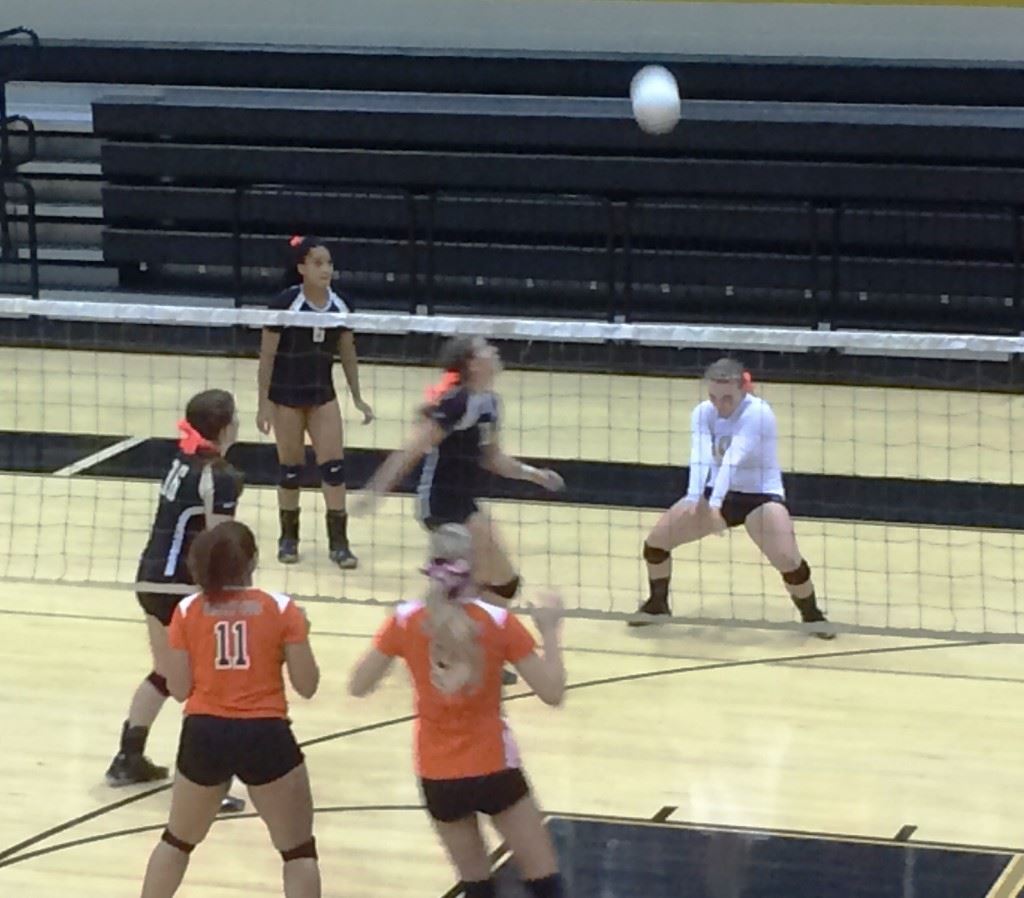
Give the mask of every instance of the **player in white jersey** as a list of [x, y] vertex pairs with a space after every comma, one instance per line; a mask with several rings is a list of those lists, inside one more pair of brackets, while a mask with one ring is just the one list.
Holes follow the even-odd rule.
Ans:
[[[651, 592], [639, 610], [654, 619], [671, 613], [668, 597], [672, 549], [743, 524], [754, 543], [779, 573], [804, 623], [825, 622], [825, 616], [817, 605], [810, 568], [799, 551], [785, 495], [777, 454], [777, 431], [775, 417], [768, 403], [753, 394], [750, 376], [736, 360], [724, 358], [712, 364], [704, 374], [709, 398], [695, 406], [691, 421], [691, 450], [688, 493], [665, 512], [645, 540], [643, 554], [648, 570]], [[835, 635], [829, 629], [813, 630], [818, 637], [829, 639]]]

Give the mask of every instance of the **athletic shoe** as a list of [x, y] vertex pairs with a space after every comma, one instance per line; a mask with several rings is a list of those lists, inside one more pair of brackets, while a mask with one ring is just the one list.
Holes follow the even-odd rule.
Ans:
[[501, 682], [504, 686], [513, 685], [518, 684], [519, 678], [516, 672], [508, 668], [503, 668], [501, 676]]
[[246, 801], [238, 796], [227, 795], [222, 800], [220, 807], [220, 812], [224, 814], [234, 814], [243, 812], [246, 807]]
[[629, 620], [628, 627], [641, 627], [663, 622], [663, 618], [671, 616], [671, 611], [668, 602], [665, 600], [651, 597], [641, 604], [637, 613], [644, 616], [645, 619]]
[[129, 755], [119, 752], [114, 758], [105, 775], [106, 781], [110, 787], [119, 787], [163, 780], [169, 777], [169, 768], [162, 766], [156, 765], [143, 755]]
[[280, 539], [278, 545], [278, 562], [286, 564], [293, 564], [299, 562], [298, 545], [298, 541], [289, 539]]
[[[828, 623], [826, 617], [819, 609], [815, 609], [801, 616], [804, 623]], [[807, 632], [816, 637], [823, 640], [833, 640], [837, 635], [834, 631], [827, 629], [820, 629], [810, 628]]]
[[357, 568], [358, 564], [358, 559], [351, 551], [347, 544], [337, 548], [331, 549], [329, 554], [330, 560], [343, 570], [349, 570]]

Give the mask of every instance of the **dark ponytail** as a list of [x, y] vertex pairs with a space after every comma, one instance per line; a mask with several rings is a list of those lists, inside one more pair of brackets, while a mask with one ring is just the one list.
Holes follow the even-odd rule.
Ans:
[[209, 530], [202, 531], [193, 541], [188, 555], [188, 567], [193, 579], [201, 588], [207, 599], [215, 602], [226, 598], [225, 592], [229, 587], [246, 587], [257, 553], [255, 538], [249, 527], [238, 521], [226, 521]]

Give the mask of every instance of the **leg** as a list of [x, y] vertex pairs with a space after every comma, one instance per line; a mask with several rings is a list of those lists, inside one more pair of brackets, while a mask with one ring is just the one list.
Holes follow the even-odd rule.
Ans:
[[504, 607], [517, 594], [520, 583], [519, 578], [513, 566], [495, 525], [485, 512], [476, 511], [464, 522], [472, 537], [474, 578], [488, 593], [488, 599]]
[[[713, 532], [713, 526], [707, 502], [702, 500], [695, 504], [683, 499], [664, 512], [644, 542], [643, 555], [647, 568], [650, 588], [648, 598], [639, 609], [646, 614], [668, 615], [670, 611], [668, 596], [672, 570], [671, 551], [678, 546], [699, 540]], [[632, 626], [644, 625], [645, 621], [633, 621]]]
[[531, 795], [527, 795], [507, 810], [493, 817], [493, 822], [512, 852], [522, 877], [533, 894], [553, 898], [562, 894], [560, 878], [558, 874], [558, 860], [551, 837], [544, 825], [542, 817]]
[[309, 411], [308, 428], [321, 474], [322, 486], [327, 511], [326, 515], [330, 554], [331, 559], [342, 569], [352, 569], [358, 566], [358, 560], [349, 548], [347, 527], [343, 424], [338, 400], [334, 399]]
[[142, 898], [170, 898], [179, 887], [189, 862], [190, 851], [204, 839], [216, 815], [227, 788], [227, 783], [215, 786], [200, 786], [190, 781], [179, 772], [174, 783], [170, 816], [164, 834], [150, 856], [142, 890]]
[[282, 854], [284, 890], [286, 898], [320, 898], [321, 892], [320, 874], [313, 835], [313, 807], [308, 773], [305, 764], [300, 764], [282, 777], [264, 785], [250, 785], [249, 790], [253, 804], [266, 825], [275, 848]]
[[273, 405], [273, 426], [280, 469], [278, 492], [280, 527], [278, 558], [282, 563], [293, 563], [298, 561], [299, 518], [299, 481], [302, 467], [305, 461], [305, 448], [304, 435], [306, 427], [306, 409], [281, 405]]
[[[786, 506], [778, 502], [769, 502], [753, 510], [746, 519], [745, 526], [750, 537], [773, 566], [781, 574], [787, 590], [805, 622], [816, 622], [825, 621], [825, 616], [817, 606], [814, 586], [809, 567], [802, 557], [797, 544], [792, 519]], [[834, 638], [834, 633], [828, 630], [814, 630], [815, 635], [825, 639]]]
[[[145, 749], [150, 729], [169, 695], [164, 677], [160, 671], [166, 670], [166, 661], [169, 649], [165, 627], [157, 617], [147, 613], [145, 617], [152, 659], [153, 670], [138, 686], [131, 701], [127, 718], [123, 725], [119, 749], [106, 773], [106, 780], [110, 786], [121, 786], [166, 779], [169, 774], [168, 768], [153, 764], [145, 755]], [[173, 599], [157, 596], [152, 601], [163, 600], [173, 610]]]
[[[465, 887], [470, 887], [479, 895], [486, 895], [486, 884], [490, 884], [491, 871], [487, 851], [481, 835], [476, 814], [453, 822], [432, 821], [450, 859]], [[466, 893], [472, 896], [473, 890]]]

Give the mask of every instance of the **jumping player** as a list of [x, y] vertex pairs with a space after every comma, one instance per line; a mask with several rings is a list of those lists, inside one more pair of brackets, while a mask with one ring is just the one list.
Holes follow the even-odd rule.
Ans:
[[[135, 690], [122, 730], [120, 746], [105, 776], [110, 786], [122, 786], [164, 779], [168, 777], [168, 768], [153, 764], [144, 754], [149, 731], [168, 695], [166, 672], [169, 654], [166, 629], [183, 594], [145, 590], [144, 584], [192, 584], [186, 561], [193, 538], [202, 530], [234, 517], [241, 488], [241, 477], [224, 459], [224, 455], [237, 438], [238, 422], [234, 398], [228, 391], [213, 389], [194, 395], [187, 405], [184, 419], [177, 424], [181, 433], [179, 449], [161, 485], [158, 506], [150, 536], [142, 554], [136, 578], [142, 589], [136, 595], [145, 615], [154, 669]], [[245, 806], [243, 800], [228, 796], [224, 810], [237, 812]]]
[[[639, 610], [653, 620], [671, 613], [668, 597], [672, 549], [743, 524], [754, 543], [779, 573], [804, 623], [827, 622], [817, 603], [810, 568], [799, 551], [785, 495], [777, 454], [776, 420], [768, 403], [753, 394], [751, 378], [739, 362], [725, 357], [712, 364], [704, 374], [709, 398], [696, 406], [692, 414], [689, 484], [686, 496], [665, 512], [647, 537], [643, 548], [650, 584], [650, 594]], [[820, 638], [831, 639], [835, 634], [829, 628], [811, 631]], [[636, 621], [634, 627], [650, 621]]]
[[[348, 546], [343, 423], [331, 372], [337, 350], [353, 401], [367, 425], [373, 420], [373, 409], [362, 399], [354, 335], [348, 327], [325, 321], [324, 328], [267, 326], [263, 331], [258, 374], [259, 402], [256, 427], [266, 435], [273, 429], [280, 466], [278, 493], [280, 525], [278, 559], [285, 564], [298, 562], [300, 477], [305, 461], [304, 433], [309, 433], [320, 471], [331, 560], [344, 570], [356, 568], [359, 561]], [[292, 260], [288, 278], [295, 282], [277, 297], [270, 308], [322, 313], [352, 312], [352, 300], [339, 297], [331, 288], [334, 268], [330, 250], [316, 237], [294, 237], [290, 244]]]
[[291, 684], [302, 697], [311, 698], [319, 684], [319, 671], [308, 639], [309, 621], [289, 597], [265, 592], [250, 585], [258, 557], [253, 533], [245, 525], [230, 520], [195, 538], [188, 563], [202, 592], [185, 598], [175, 610], [170, 629], [169, 687], [176, 700], [186, 701], [168, 823], [149, 860], [141, 898], [171, 898], [181, 883], [192, 851], [206, 836], [234, 774], [247, 784], [252, 800], [283, 860], [285, 898], [318, 898], [322, 894], [313, 827], [313, 808], [307, 768], [288, 721], [282, 667], [286, 666]]
[[561, 602], [552, 595], [532, 614], [543, 641], [543, 655], [536, 654], [534, 639], [514, 615], [481, 599], [471, 573], [471, 537], [466, 527], [443, 523], [432, 534], [430, 559], [424, 570], [430, 581], [425, 600], [402, 603], [379, 631], [372, 646], [351, 672], [349, 691], [357, 697], [370, 693], [385, 675], [396, 657], [403, 658], [412, 678], [417, 716], [416, 763], [426, 808], [462, 882], [462, 893], [469, 898], [494, 898], [496, 892], [477, 814], [488, 815], [512, 851], [529, 893], [540, 898], [561, 898], [564, 894], [556, 854], [521, 767], [515, 741], [501, 713], [501, 671], [504, 663], [511, 662], [540, 699], [550, 705], [560, 704], [566, 687], [559, 637]]

